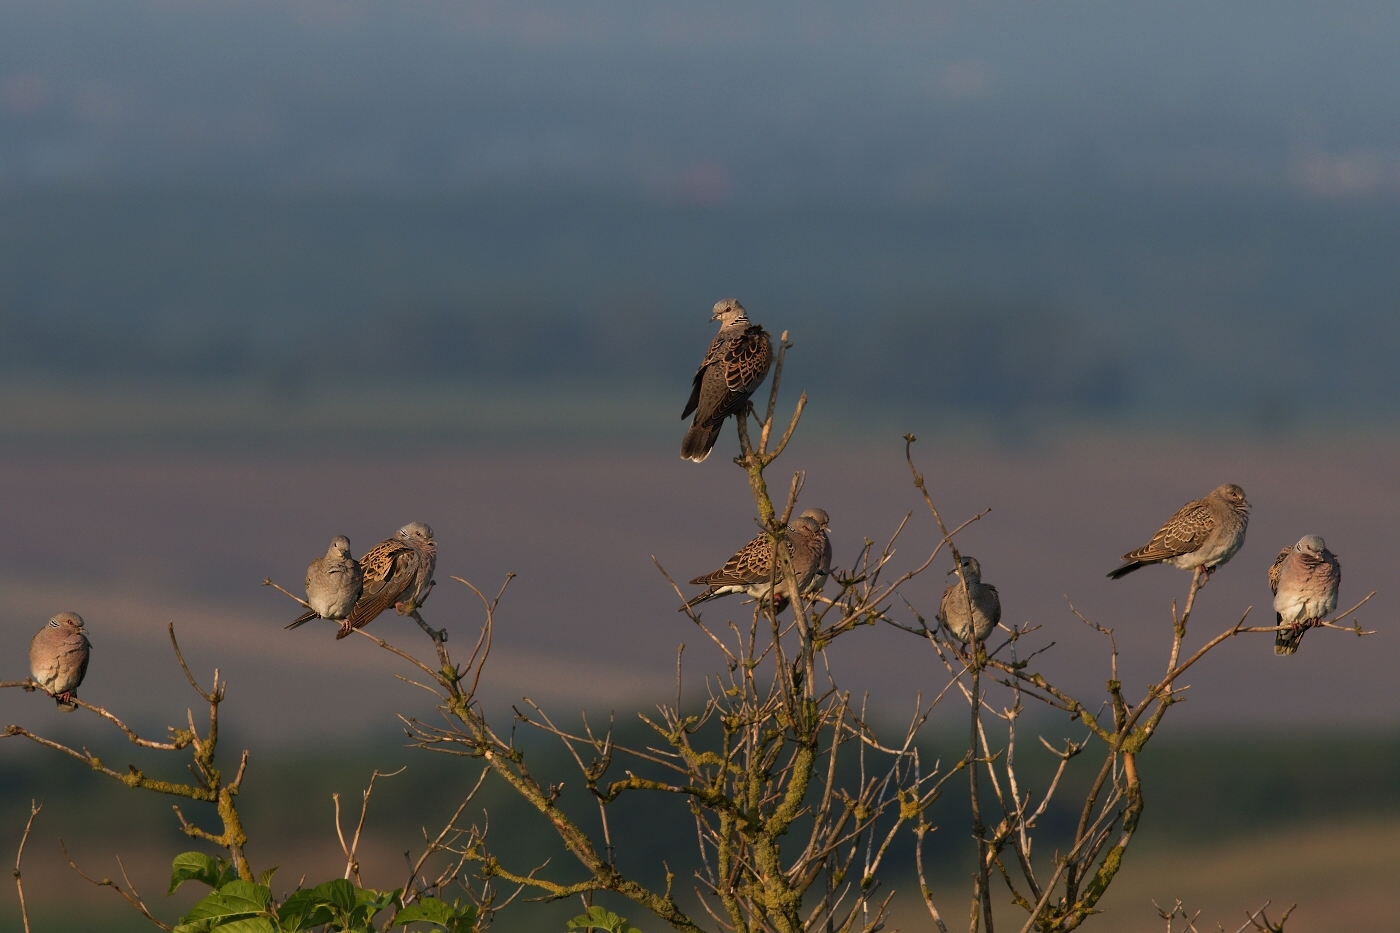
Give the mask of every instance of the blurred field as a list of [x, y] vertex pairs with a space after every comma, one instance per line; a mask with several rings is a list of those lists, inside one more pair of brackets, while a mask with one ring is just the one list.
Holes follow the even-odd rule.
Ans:
[[[425, 612], [459, 641], [473, 637], [480, 615], [454, 574], [491, 589], [518, 572], [503, 603], [482, 697], [498, 710], [526, 695], [570, 709], [626, 706], [673, 694], [676, 645], [689, 642], [686, 685], [694, 691], [713, 662], [651, 558], [683, 581], [716, 566], [753, 535], [751, 500], [742, 473], [727, 461], [735, 442], [730, 435], [702, 468], [682, 462], [670, 450], [677, 434], [646, 425], [602, 439], [547, 434], [525, 445], [497, 444], [489, 434], [453, 443], [327, 440], [322, 450], [180, 439], [141, 449], [88, 442], [55, 456], [17, 447], [0, 468], [13, 535], [0, 541], [6, 603], [0, 610], [0, 646], [19, 677], [29, 636], [54, 612], [72, 608], [86, 617], [96, 652], [84, 691], [158, 728], [187, 703], [188, 691], [170, 658], [165, 626], [174, 619], [196, 671], [221, 667], [232, 684], [227, 714], [265, 740], [383, 734], [396, 712], [420, 707], [418, 692], [391, 679], [401, 665], [359, 637], [336, 643], [314, 626], [283, 632], [294, 604], [259, 583], [268, 576], [294, 588], [334, 534], [348, 534], [357, 555], [410, 520], [427, 520], [438, 532], [438, 583]], [[1291, 437], [1268, 443], [1215, 438], [1077, 436], [1016, 445], [925, 429], [913, 418], [918, 460], [945, 515], [960, 520], [990, 506], [992, 512], [964, 532], [963, 543], [1000, 589], [1007, 620], [1040, 623], [1035, 644], [1056, 643], [1037, 663], [1068, 686], [1096, 696], [1107, 676], [1106, 644], [1071, 615], [1065, 600], [1117, 633], [1124, 681], [1133, 693], [1157, 673], [1169, 641], [1169, 608], [1185, 592], [1186, 574], [1156, 567], [1117, 582], [1103, 575], [1183, 502], [1227, 480], [1242, 484], [1255, 506], [1246, 547], [1202, 594], [1190, 644], [1270, 605], [1266, 571], [1278, 549], [1305, 533], [1322, 533], [1343, 564], [1343, 605], [1380, 590], [1361, 618], [1380, 633], [1362, 642], [1340, 632], [1313, 633], [1298, 656], [1280, 660], [1258, 636], [1226, 645], [1193, 674], [1189, 701], [1172, 711], [1173, 721], [1196, 724], [1397, 723], [1395, 606], [1387, 563], [1400, 506], [1390, 490], [1395, 448], [1376, 439]], [[830, 512], [837, 566], [849, 566], [865, 537], [882, 541], [914, 510], [894, 566], [915, 567], [935, 544], [934, 528], [912, 486], [897, 432], [854, 434], [844, 444], [816, 406], [776, 469], [807, 470], [803, 502]], [[941, 687], [936, 659], [903, 633], [873, 628], [855, 632], [835, 664], [838, 682], [902, 717], [917, 693]], [[913, 583], [907, 597], [928, 616], [944, 584], [942, 567]], [[396, 617], [374, 623], [379, 636], [416, 645], [422, 634]], [[711, 621], [748, 610], [721, 600], [705, 611]]]
[[[1243, 908], [1299, 903], [1289, 933], [1389, 931], [1400, 897], [1391, 881], [1400, 867], [1400, 812], [1392, 792], [1400, 778], [1400, 737], [1390, 733], [1338, 737], [1314, 732], [1290, 736], [1243, 732], [1159, 738], [1142, 758], [1148, 804], [1142, 828], [1099, 918], [1087, 928], [1117, 931], [1161, 930], [1149, 903], [1169, 904], [1177, 896], [1209, 922], [1243, 923]], [[277, 885], [293, 888], [304, 871], [309, 881], [340, 875], [345, 865], [335, 838], [330, 793], [338, 790], [347, 809], [355, 808], [371, 770], [409, 769], [396, 777], [381, 779], [372, 799], [362, 868], [367, 885], [389, 887], [403, 883], [405, 850], [421, 850], [421, 826], [435, 831], [474, 779], [478, 768], [468, 762], [381, 744], [372, 749], [342, 745], [254, 755], [242, 802], [255, 869], [281, 864]], [[35, 749], [6, 745], [0, 780], [6, 810], [0, 817], [5, 852], [17, 844], [31, 793], [46, 799], [25, 858], [26, 887], [40, 930], [99, 926], [115, 933], [144, 928], [113, 892], [94, 889], [63, 865], [56, 839], [62, 835], [78, 864], [96, 877], [119, 876], [114, 857], [121, 856], [134, 882], [158, 916], [173, 918], [195, 898], [193, 890], [164, 897], [170, 857], [194, 846], [181, 837], [167, 801], [134, 793]], [[651, 877], [665, 858], [682, 877], [695, 849], [688, 816], [677, 807], [640, 806], [622, 810], [622, 822], [615, 825], [623, 868]], [[579, 871], [537, 819], [526, 813], [498, 786], [489, 781], [477, 803], [490, 813], [493, 845], [509, 866], [535, 865], [550, 857], [555, 878], [578, 878]], [[951, 801], [935, 814], [941, 828], [927, 844], [936, 896], [945, 918], [961, 916], [966, 907], [965, 816]], [[501, 931], [561, 930], [574, 904], [523, 905], [500, 916]], [[894, 869], [884, 879], [896, 889], [894, 929], [930, 929], [911, 876]], [[571, 782], [571, 767], [555, 748], [525, 739], [535, 773]], [[1053, 810], [1036, 851], [1049, 852], [1067, 805]], [[663, 927], [630, 905], [612, 904], [648, 933]], [[587, 823], [591, 809], [574, 787], [562, 799]], [[16, 917], [13, 887], [0, 888], [0, 912]], [[908, 864], [908, 844], [896, 846], [896, 861]], [[111, 760], [128, 760], [118, 747]]]
[[[1125, 857], [1124, 868], [1101, 904], [1103, 915], [1086, 923], [1084, 929], [1132, 933], [1161, 933], [1166, 924], [1157, 917], [1153, 902], [1169, 910], [1178, 897], [1192, 914], [1199, 910], [1198, 930], [1214, 931], [1217, 923], [1232, 933], [1245, 923], [1245, 909], [1252, 911], [1268, 903], [1268, 917], [1275, 922], [1291, 904], [1298, 905], [1287, 921], [1288, 933], [1324, 933], [1328, 931], [1393, 931], [1400, 900], [1395, 880], [1400, 868], [1400, 820], [1391, 814], [1307, 828], [1288, 828], [1286, 816], [1280, 824], [1260, 825], [1246, 835], [1188, 841], [1167, 845], [1147, 845]], [[897, 900], [891, 928], [905, 930], [935, 929], [925, 908], [908, 893]], [[940, 888], [936, 900], [945, 921], [956, 920], [966, 927], [968, 889]], [[1019, 925], [1025, 918], [1012, 907], [1004, 914]]]

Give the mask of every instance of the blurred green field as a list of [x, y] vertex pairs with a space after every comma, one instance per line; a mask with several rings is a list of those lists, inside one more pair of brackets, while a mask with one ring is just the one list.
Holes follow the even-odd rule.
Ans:
[[[1281, 731], [1166, 736], [1151, 743], [1140, 761], [1148, 807], [1138, 836], [1092, 930], [1161, 930], [1150, 901], [1167, 904], [1179, 896], [1211, 930], [1217, 921], [1236, 929], [1247, 906], [1298, 904], [1289, 932], [1391, 930], [1400, 902], [1400, 799], [1400, 735], [1291, 734]], [[195, 890], [164, 897], [170, 857], [195, 846], [181, 835], [167, 799], [130, 791], [74, 762], [12, 740], [0, 746], [0, 834], [5, 859], [18, 843], [31, 796], [45, 801], [24, 857], [24, 877], [35, 930], [98, 929], [120, 933], [150, 928], [111, 891], [98, 890], [75, 876], [63, 863], [58, 838], [89, 875], [120, 879], [117, 855], [155, 914], [172, 921], [198, 896]], [[404, 852], [422, 850], [422, 829], [436, 831], [473, 783], [481, 766], [463, 759], [378, 744], [254, 753], [240, 803], [251, 840], [247, 851], [256, 871], [280, 864], [275, 890], [339, 876], [345, 867], [334, 832], [331, 794], [339, 791], [349, 825], [370, 772], [409, 766], [403, 774], [381, 780], [372, 800], [362, 861], [366, 885], [396, 888], [406, 875]], [[613, 826], [622, 869], [659, 882], [663, 859], [682, 878], [694, 865], [695, 841], [688, 815], [679, 807], [640, 800], [619, 807]], [[582, 876], [544, 826], [488, 778], [472, 818], [489, 813], [492, 847], [517, 871], [554, 858], [548, 871], [559, 880]], [[952, 790], [934, 806], [940, 829], [927, 842], [932, 882], [945, 918], [966, 915], [965, 802]], [[909, 839], [894, 854], [884, 881], [895, 889], [893, 929], [932, 929], [909, 871]], [[524, 738], [535, 774], [566, 783], [563, 799], [586, 825], [595, 817], [560, 751]], [[549, 905], [521, 904], [502, 914], [495, 927], [503, 932], [557, 930], [579, 909], [577, 901]], [[1071, 817], [1072, 784], [1047, 816], [1035, 850], [1044, 858]], [[12, 886], [0, 892], [0, 929], [18, 928], [18, 911]], [[631, 904], [608, 902], [649, 933], [663, 927]], [[1033, 788], [1044, 770], [1028, 759], [1022, 779]], [[137, 761], [116, 745], [106, 753], [111, 763]], [[194, 805], [183, 809], [190, 818], [210, 818]], [[936, 754], [943, 742], [933, 739], [927, 750]]]

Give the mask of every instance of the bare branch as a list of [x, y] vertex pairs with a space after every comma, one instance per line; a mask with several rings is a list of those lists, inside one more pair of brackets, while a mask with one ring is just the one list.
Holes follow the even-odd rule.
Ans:
[[24, 849], [30, 834], [35, 819], [41, 810], [43, 805], [31, 799], [31, 811], [24, 830], [17, 852], [14, 875], [25, 933], [31, 933], [30, 925], [22, 882], [21, 866]]
[[118, 858], [119, 866], [127, 883], [127, 890], [106, 877], [100, 881], [86, 874], [76, 865], [67, 851], [62, 839], [60, 839], [60, 846], [69, 867], [87, 881], [98, 887], [110, 887], [141, 913], [145, 918], [156, 926], [167, 931], [173, 931], [172, 927], [164, 923], [151, 914], [131, 885], [124, 868]]

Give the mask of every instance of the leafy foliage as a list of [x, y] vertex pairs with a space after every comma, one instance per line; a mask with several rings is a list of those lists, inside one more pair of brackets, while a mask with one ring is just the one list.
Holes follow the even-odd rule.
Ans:
[[[210, 893], [194, 905], [175, 928], [175, 933], [287, 933], [327, 928], [338, 933], [375, 933], [374, 918], [385, 910], [396, 909], [389, 927], [421, 921], [447, 933], [476, 933], [477, 911], [474, 905], [450, 905], [433, 898], [424, 898], [404, 908], [401, 889], [385, 891], [356, 887], [346, 879], [330, 880], [313, 888], [296, 890], [279, 905], [273, 901], [270, 885], [273, 870], [262, 873], [257, 882], [241, 881], [226, 861], [193, 851], [179, 855], [172, 863], [171, 894], [186, 880], [198, 881], [211, 887]], [[616, 933], [629, 933], [620, 927]]]

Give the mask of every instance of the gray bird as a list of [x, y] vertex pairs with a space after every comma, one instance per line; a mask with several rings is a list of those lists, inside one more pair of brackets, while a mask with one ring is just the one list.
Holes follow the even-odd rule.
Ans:
[[681, 446], [681, 458], [699, 463], [708, 457], [718, 437], [723, 421], [740, 410], [764, 379], [771, 364], [773, 352], [770, 337], [760, 325], [751, 324], [742, 305], [736, 299], [724, 299], [714, 305], [712, 319], [720, 321], [720, 327], [694, 377], [691, 395], [681, 416], [682, 420], [694, 414], [694, 418]]
[[[757, 536], [726, 562], [722, 569], [690, 580], [692, 585], [706, 585], [710, 589], [686, 603], [689, 608], [707, 600], [735, 593], [744, 593], [762, 601], [772, 597], [774, 612], [781, 611], [788, 603], [787, 584], [775, 565], [772, 539], [765, 533]], [[799, 593], [805, 596], [819, 590], [829, 569], [830, 542], [827, 536], [827, 514], [819, 509], [811, 509], [789, 523], [785, 541]]]
[[314, 560], [308, 568], [305, 581], [307, 601], [313, 609], [296, 618], [287, 628], [296, 627], [314, 618], [320, 617], [341, 623], [342, 629], [348, 634], [347, 621], [352, 609], [361, 595], [364, 574], [360, 564], [350, 554], [350, 543], [347, 537], [340, 535], [334, 538], [325, 556]]
[[[984, 641], [999, 622], [1001, 615], [999, 595], [995, 587], [981, 582], [980, 565], [974, 557], [962, 555], [961, 565], [968, 592], [964, 595], [962, 581], [956, 580], [943, 594], [937, 619], [954, 637], [965, 644]], [[957, 569], [949, 571], [949, 576], [957, 576]]]
[[33, 679], [54, 698], [62, 711], [71, 712], [78, 707], [72, 701], [84, 678], [88, 666], [91, 646], [84, 632], [84, 621], [77, 613], [63, 612], [54, 616], [31, 640], [30, 651], [31, 672]]
[[1295, 544], [1281, 551], [1269, 571], [1270, 587], [1273, 593], [1277, 625], [1290, 625], [1290, 629], [1276, 634], [1275, 651], [1276, 655], [1290, 655], [1295, 653], [1307, 628], [1336, 609], [1341, 576], [1339, 560], [1328, 550], [1321, 536], [1306, 535]]
[[1207, 575], [1231, 559], [1244, 543], [1247, 528], [1249, 504], [1241, 487], [1224, 483], [1204, 498], [1187, 503], [1168, 520], [1146, 545], [1123, 555], [1124, 564], [1107, 575], [1115, 580], [1149, 564], [1164, 563], [1183, 569], [1203, 568]]
[[[336, 634], [338, 640], [367, 624], [387, 609], [393, 608], [403, 615], [409, 615], [424, 603], [433, 584], [436, 555], [432, 529], [424, 523], [414, 522], [403, 527], [392, 537], [378, 544], [360, 559], [363, 577], [361, 595]], [[302, 624], [307, 618], [299, 618], [287, 628]]]

